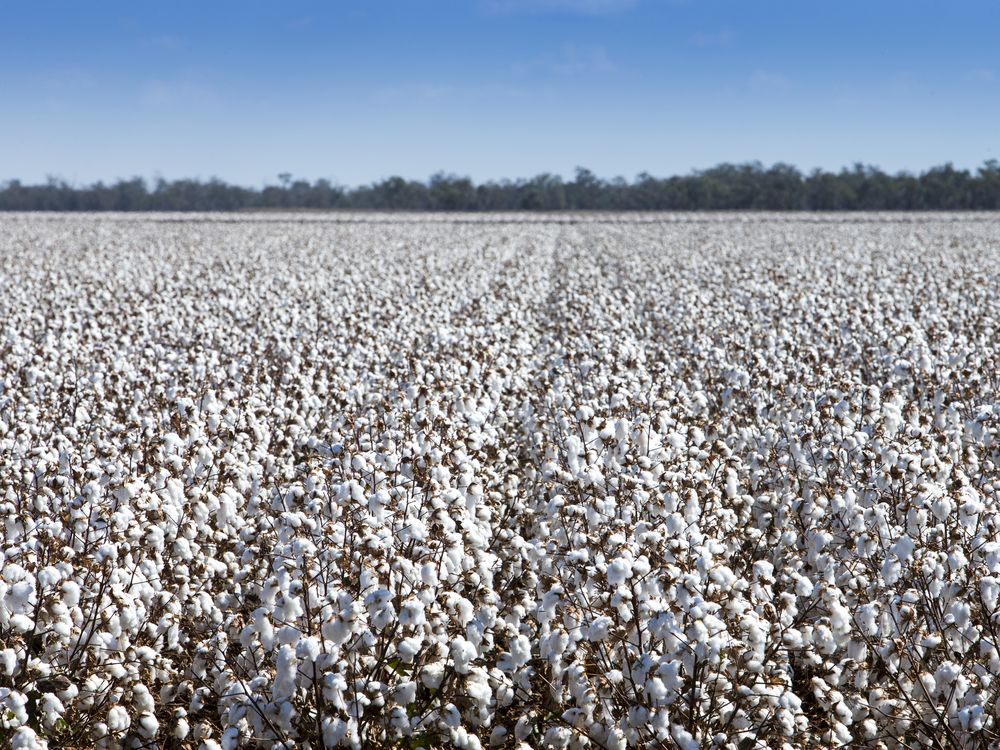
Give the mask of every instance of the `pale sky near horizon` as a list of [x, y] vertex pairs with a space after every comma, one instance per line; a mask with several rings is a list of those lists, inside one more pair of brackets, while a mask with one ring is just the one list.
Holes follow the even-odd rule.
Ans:
[[275, 182], [278, 172], [354, 186], [394, 175], [422, 179], [439, 170], [484, 179], [528, 177], [545, 171], [569, 177], [579, 164], [605, 177], [678, 174], [724, 162], [763, 161], [835, 169], [860, 161], [892, 171], [916, 171], [947, 162], [971, 169], [1000, 154], [1000, 3], [994, 1], [842, 0], [838, 2], [650, 0], [369, 0], [365, 2], [263, 1], [83, 2], [40, 0], [0, 4], [0, 180], [40, 181], [51, 175], [78, 183], [138, 176], [220, 178], [249, 186]]

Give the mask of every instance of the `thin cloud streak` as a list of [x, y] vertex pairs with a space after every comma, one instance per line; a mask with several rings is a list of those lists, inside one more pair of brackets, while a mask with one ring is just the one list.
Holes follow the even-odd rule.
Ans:
[[554, 12], [572, 14], [596, 16], [619, 13], [627, 10], [637, 5], [638, 0], [483, 0], [481, 7], [489, 14], [500, 15], [523, 13], [529, 14], [548, 13]]
[[725, 28], [720, 30], [712, 32], [697, 32], [691, 36], [691, 42], [694, 46], [703, 47], [726, 47], [731, 44], [735, 35], [733, 31], [729, 28]]

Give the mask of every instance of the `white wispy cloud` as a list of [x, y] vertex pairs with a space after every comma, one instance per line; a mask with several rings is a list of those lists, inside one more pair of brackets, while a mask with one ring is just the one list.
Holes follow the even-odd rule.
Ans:
[[164, 34], [146, 38], [142, 41], [146, 47], [154, 47], [163, 50], [171, 51], [183, 48], [186, 45], [184, 39], [178, 36], [169, 34]]
[[584, 15], [603, 15], [616, 13], [624, 11], [636, 5], [639, 0], [482, 0], [481, 5], [488, 13], [495, 14], [559, 12]]
[[140, 102], [146, 106], [158, 108], [175, 108], [185, 106], [194, 106], [199, 107], [213, 105], [219, 100], [215, 91], [209, 87], [191, 80], [181, 80], [151, 80], [144, 85], [140, 93]]
[[753, 71], [750, 77], [749, 82], [751, 89], [758, 92], [771, 92], [784, 91], [788, 89], [790, 82], [788, 78], [783, 74], [771, 71], [760, 69]]
[[977, 68], [965, 72], [963, 76], [966, 80], [983, 83], [989, 83], [996, 80], [996, 72], [989, 68]]
[[691, 43], [700, 47], [724, 47], [730, 45], [734, 37], [734, 32], [728, 28], [724, 28], [719, 30], [710, 32], [700, 31], [692, 35], [691, 39]]
[[563, 46], [560, 56], [552, 65], [553, 71], [562, 74], [574, 74], [596, 72], [609, 72], [617, 69], [604, 46], [580, 46], [573, 44], [568, 44]]
[[470, 101], [501, 98], [514, 98], [523, 96], [527, 92], [516, 87], [496, 85], [483, 85], [463, 86], [445, 83], [423, 82], [381, 87], [371, 92], [371, 99], [378, 104], [394, 104], [418, 102], [437, 102], [449, 100]]
[[75, 90], [94, 84], [94, 77], [90, 72], [80, 68], [71, 67], [40, 71], [35, 77], [36, 81], [45, 88], [55, 90]]
[[620, 70], [618, 65], [603, 45], [580, 45], [572, 43], [566, 43], [555, 52], [524, 61], [520, 61], [510, 66], [511, 72], [520, 75], [543, 73], [562, 75], [574, 75], [604, 73]]

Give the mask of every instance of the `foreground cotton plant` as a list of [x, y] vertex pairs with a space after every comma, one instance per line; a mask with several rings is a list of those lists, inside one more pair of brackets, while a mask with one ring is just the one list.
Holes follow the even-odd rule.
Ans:
[[512, 216], [455, 221], [432, 217], [14, 217], [2, 218], [0, 312], [0, 746], [18, 748], [458, 747], [628, 748], [988, 747], [1000, 741], [1000, 510], [997, 309], [999, 254], [988, 217], [554, 217], [545, 224]]

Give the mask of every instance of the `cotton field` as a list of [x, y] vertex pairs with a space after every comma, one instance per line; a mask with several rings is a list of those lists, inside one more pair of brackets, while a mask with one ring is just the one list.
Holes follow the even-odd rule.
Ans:
[[409, 215], [7, 216], [0, 224], [0, 748], [50, 748], [574, 748], [986, 748], [1000, 744], [1000, 217], [989, 215], [755, 215], [415, 216]]

